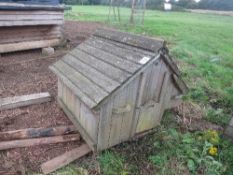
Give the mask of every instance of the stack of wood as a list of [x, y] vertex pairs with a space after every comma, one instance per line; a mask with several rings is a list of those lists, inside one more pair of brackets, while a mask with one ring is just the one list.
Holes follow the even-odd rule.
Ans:
[[59, 44], [62, 38], [61, 26], [64, 20], [64, 6], [33, 5], [26, 5], [15, 3], [0, 3], [0, 53], [5, 53], [15, 51], [25, 50], [55, 46]]
[[[80, 135], [77, 130], [75, 126], [71, 125], [72, 126], [64, 126], [45, 128], [29, 128], [17, 130], [10, 131], [0, 132], [0, 151], [5, 150], [16, 148], [34, 146], [47, 144], [51, 144], [69, 142], [80, 141]], [[42, 164], [41, 167], [43, 174], [47, 174], [56, 170], [83, 156], [92, 151], [85, 143], [83, 145], [50, 160]], [[21, 96], [11, 97], [0, 99], [0, 110], [12, 109], [14, 108], [38, 104], [46, 102], [49, 102], [51, 99], [50, 93], [44, 93], [34, 94]]]

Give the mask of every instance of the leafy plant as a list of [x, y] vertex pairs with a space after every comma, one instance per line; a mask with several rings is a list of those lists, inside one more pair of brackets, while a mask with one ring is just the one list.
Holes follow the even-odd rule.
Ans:
[[229, 122], [230, 120], [230, 116], [224, 113], [222, 109], [220, 109], [220, 108], [216, 110], [212, 108], [208, 108], [210, 109], [207, 109], [206, 116], [205, 114], [204, 119], [206, 119], [206, 120], [211, 122], [222, 126], [226, 126]]
[[107, 175], [127, 175], [129, 174], [125, 167], [124, 166], [124, 159], [117, 154], [112, 153], [114, 152], [109, 151], [105, 151], [99, 158], [100, 165], [102, 173], [100, 174]]

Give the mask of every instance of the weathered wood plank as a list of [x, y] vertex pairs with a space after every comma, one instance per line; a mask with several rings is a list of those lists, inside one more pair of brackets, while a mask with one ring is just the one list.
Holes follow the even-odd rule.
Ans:
[[102, 98], [107, 96], [108, 94], [108, 93], [99, 87], [81, 74], [61, 60], [62, 61], [57, 62], [54, 66], [57, 69], [64, 75], [77, 87], [75, 91], [80, 91], [84, 92], [84, 94], [97, 103], [99, 103], [102, 99]]
[[111, 40], [100, 37], [93, 36], [92, 38], [95, 38], [101, 41], [106, 42], [113, 45], [113, 46], [125, 49], [131, 52], [143, 54], [141, 55], [147, 55], [151, 57], [156, 56], [154, 55], [158, 53], [156, 53], [142, 49], [122, 43]]
[[79, 122], [89, 135], [96, 143], [97, 141], [97, 126], [99, 118], [99, 117], [94, 115], [93, 113], [85, 104], [81, 103], [80, 115]]
[[17, 15], [0, 15], [0, 21], [28, 21], [26, 20], [30, 21], [43, 20], [62, 20], [64, 19], [64, 15], [63, 14], [49, 15], [25, 15], [19, 14]]
[[98, 71], [97, 71], [88, 65], [80, 61], [73, 56], [71, 55], [66, 55], [63, 59], [63, 61], [69, 65], [69, 66], [73, 67], [76, 71], [80, 72], [83, 76], [87, 77], [88, 79], [92, 81], [99, 86], [108, 92], [110, 92], [114, 90], [114, 89], [120, 85], [119, 83], [109, 78], [102, 73]]
[[8, 37], [9, 38], [3, 39], [0, 41], [0, 45], [7, 44], [18, 43], [27, 42], [31, 42], [35, 41], [35, 42], [43, 40], [48, 40], [61, 39], [62, 35], [61, 37], [61, 34], [51, 34], [53, 35], [43, 36], [36, 36], [38, 35], [33, 36], [29, 37], [31, 36], [21, 37], [23, 38], [17, 37], [19, 38], [14, 37], [10, 38], [12, 37], [9, 37], [11, 35], [8, 35]]
[[[54, 72], [54, 73], [58, 75], [60, 80], [63, 82], [63, 87], [65, 83], [69, 88], [70, 88], [75, 95], [76, 95], [85, 103], [89, 106], [92, 107], [96, 106], [97, 103], [92, 100], [92, 99], [87, 96], [81, 91], [77, 91], [77, 87], [66, 77], [61, 73], [63, 72], [61, 72], [53, 66], [49, 68]], [[63, 98], [66, 97], [63, 91]], [[66, 103], [66, 101], [67, 100], [63, 99], [64, 103]]]
[[173, 81], [178, 88], [183, 92], [181, 93], [186, 93], [188, 91], [188, 87], [186, 85], [181, 79], [176, 76], [178, 75], [172, 74]]
[[129, 73], [133, 73], [141, 67], [142, 66], [134, 63], [131, 63], [133, 62], [121, 58], [114, 55], [95, 48], [87, 45], [85, 43], [80, 45], [79, 44], [78, 48], [95, 57], [118, 68], [123, 70]]
[[16, 140], [10, 141], [6, 141], [0, 142], [0, 150], [5, 150], [15, 148], [25, 147], [41, 145], [45, 144], [49, 144], [60, 143], [74, 141], [80, 140], [80, 135], [78, 134], [72, 134], [70, 135], [58, 136], [52, 137], [36, 138], [30, 139]]
[[50, 15], [61, 15], [65, 12], [61, 11], [52, 11], [34, 10], [29, 11], [25, 10], [24, 11], [14, 10], [0, 10], [0, 15], [47, 15], [45, 16]]
[[0, 2], [0, 4], [2, 7], [3, 8], [10, 7], [14, 7], [18, 9], [22, 8], [37, 9], [43, 9], [50, 10], [48, 9], [53, 10], [51, 9], [56, 10], [64, 10], [64, 5], [51, 5], [35, 4], [26, 4], [22, 3], [18, 2], [20, 3], [8, 2]]
[[171, 69], [176, 75], [180, 76], [180, 72], [177, 66], [171, 57], [165, 53], [162, 53], [161, 51], [161, 56], [164, 61]]
[[154, 39], [148, 38], [144, 36], [135, 35], [122, 32], [110, 30], [102, 29], [100, 29], [93, 35], [108, 39], [123, 43], [147, 50], [154, 52], [158, 52], [163, 46], [164, 45], [164, 41], [160, 39]]
[[98, 136], [97, 151], [100, 151], [105, 149], [108, 148], [109, 139], [110, 135], [111, 127], [111, 120], [113, 104], [112, 97], [110, 97], [106, 103], [102, 105], [101, 106], [100, 113], [100, 117], [98, 131]]
[[55, 19], [57, 20], [51, 20], [47, 19], [49, 20], [45, 20], [29, 21], [31, 20], [25, 21], [0, 21], [0, 26], [25, 26], [40, 25], [61, 25], [63, 24], [63, 20]]
[[44, 93], [34, 94], [21, 96], [9, 97], [0, 99], [0, 110], [9, 109], [11, 109], [21, 107], [32, 105], [38, 104], [51, 101], [51, 97], [49, 93]]
[[48, 174], [59, 169], [77, 159], [91, 152], [91, 150], [88, 146], [87, 144], [84, 144], [79, 147], [65, 153], [60, 156], [54, 158], [46, 162], [41, 165], [42, 172], [45, 174]]
[[62, 100], [58, 98], [59, 105], [61, 106], [65, 113], [69, 118], [72, 122], [77, 128], [82, 137], [87, 143], [92, 150], [95, 151], [96, 151], [96, 143], [89, 135], [86, 131], [85, 128], [82, 127], [74, 114], [72, 114], [72, 113], [67, 107]]
[[0, 132], [0, 140], [3, 141], [11, 140], [24, 139], [34, 138], [43, 137], [47, 137], [63, 135], [69, 134], [77, 132], [77, 129], [72, 125], [68, 126], [64, 126], [45, 128], [29, 128], [17, 130], [10, 131]]
[[125, 59], [134, 62], [132, 63], [140, 64], [139, 61], [144, 57], [152, 57], [149, 55], [141, 54], [137, 52], [123, 48], [119, 47], [116, 47], [116, 45], [109, 43], [107, 40], [105, 41], [102, 40], [97, 38], [93, 38], [86, 41], [84, 42], [87, 44], [93, 47], [100, 49], [104, 51], [112, 54]]
[[52, 47], [58, 45], [59, 45], [60, 41], [60, 39], [51, 39], [53, 40], [48, 40], [32, 41], [28, 41], [20, 43], [14, 43], [4, 44], [0, 44], [0, 53], [5, 53], [15, 51], [27, 50], [41, 48], [48, 47]]
[[[135, 78], [136, 77], [138, 76], [147, 69], [147, 67], [151, 65], [152, 64], [153, 64], [158, 61], [159, 61], [160, 55], [158, 55], [152, 59], [147, 65], [143, 67], [138, 71], [133, 75], [135, 76], [132, 76], [123, 84], [116, 90], [111, 93], [111, 96], [114, 96], [115, 95], [122, 89], [132, 82]], [[107, 102], [105, 101], [108, 101], [108, 98], [104, 99], [97, 105], [99, 106]], [[95, 106], [94, 109], [96, 108]]]
[[77, 48], [70, 52], [70, 54], [71, 54], [81, 61], [85, 63], [99, 71], [107, 76], [112, 79], [120, 83], [121, 83], [127, 79], [131, 74], [128, 73], [115, 67], [110, 64], [107, 63], [92, 56], [82, 51]]

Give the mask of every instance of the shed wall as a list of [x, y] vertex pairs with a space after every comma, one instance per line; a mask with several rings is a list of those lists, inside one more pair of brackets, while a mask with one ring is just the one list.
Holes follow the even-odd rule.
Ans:
[[102, 150], [110, 147], [127, 140], [131, 137], [132, 124], [134, 119], [134, 115], [136, 106], [136, 102], [139, 83], [140, 81], [140, 77], [138, 76], [126, 86], [122, 89], [115, 95], [111, 96], [106, 103], [101, 106], [100, 115], [100, 119], [98, 135], [98, 143], [97, 148], [98, 150]]
[[98, 113], [94, 113], [88, 108], [87, 108], [85, 104], [81, 102], [77, 96], [73, 94], [71, 90], [61, 81], [63, 80], [59, 80], [58, 83], [58, 98], [65, 112], [74, 124], [78, 127], [79, 131], [90, 146], [94, 149], [97, 142], [97, 134], [98, 120], [99, 118]]

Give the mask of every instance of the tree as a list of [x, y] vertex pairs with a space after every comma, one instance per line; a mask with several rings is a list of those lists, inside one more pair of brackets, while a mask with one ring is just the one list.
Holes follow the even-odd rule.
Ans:
[[198, 3], [198, 7], [201, 9], [219, 10], [233, 10], [233, 1], [231, 0], [202, 0]]
[[195, 0], [180, 0], [177, 2], [175, 2], [175, 5], [179, 6], [184, 8], [191, 9], [197, 8], [198, 4]]

